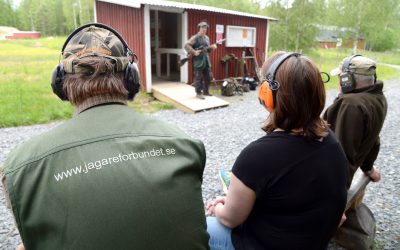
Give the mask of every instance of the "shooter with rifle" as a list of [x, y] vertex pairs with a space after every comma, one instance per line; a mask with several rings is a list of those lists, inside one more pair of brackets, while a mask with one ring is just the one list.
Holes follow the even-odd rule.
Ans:
[[[192, 54], [188, 54], [186, 58], [180, 59], [179, 64], [181, 66], [183, 66], [188, 60], [192, 58]], [[201, 46], [195, 50], [197, 50], [201, 52], [200, 53], [207, 51], [212, 48], [210, 47], [216, 44], [211, 44], [213, 45], [207, 46], [209, 47]], [[216, 42], [220, 44], [225, 41], [227, 39], [222, 39]]]
[[[210, 45], [209, 38], [206, 34], [209, 26], [206, 20], [202, 20], [198, 25], [199, 31], [196, 35], [192, 36], [185, 44], [184, 48], [188, 54], [191, 58], [193, 63], [195, 85], [196, 97], [200, 99], [205, 99], [204, 95], [205, 96], [212, 96], [209, 92], [209, 87], [211, 80], [211, 65], [208, 54], [217, 48], [217, 45], [215, 44]], [[181, 61], [182, 66], [188, 59]]]

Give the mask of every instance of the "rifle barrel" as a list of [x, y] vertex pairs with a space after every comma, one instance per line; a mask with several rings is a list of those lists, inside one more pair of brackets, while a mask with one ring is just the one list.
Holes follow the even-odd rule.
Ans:
[[181, 59], [179, 63], [180, 63], [180, 66], [182, 66], [190, 59], [188, 58], [185, 58]]

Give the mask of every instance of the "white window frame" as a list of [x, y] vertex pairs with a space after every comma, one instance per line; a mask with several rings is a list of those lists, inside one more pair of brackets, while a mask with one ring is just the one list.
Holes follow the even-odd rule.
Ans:
[[[226, 28], [226, 42], [225, 46], [228, 47], [255, 47], [256, 43], [256, 28], [254, 27], [237, 26], [227, 25]], [[238, 29], [241, 34], [243, 30], [247, 30], [247, 36], [248, 36], [246, 40], [233, 37], [232, 38], [234, 30], [236, 30], [236, 34]], [[251, 36], [249, 39], [249, 35]]]

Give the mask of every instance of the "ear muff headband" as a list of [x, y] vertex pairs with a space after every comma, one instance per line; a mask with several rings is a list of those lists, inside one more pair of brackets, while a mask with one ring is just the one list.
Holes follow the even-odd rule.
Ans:
[[[61, 52], [63, 54], [66, 47], [71, 39], [79, 32], [83, 29], [88, 27], [93, 26], [105, 29], [113, 33], [120, 41], [123, 45], [126, 51], [126, 55], [128, 58], [129, 62], [125, 70], [124, 79], [124, 84], [129, 93], [127, 99], [132, 100], [140, 88], [140, 76], [137, 64], [136, 63], [137, 59], [137, 55], [129, 48], [127, 43], [117, 31], [110, 27], [104, 24], [98, 23], [89, 23], [78, 28], [71, 33], [67, 38], [63, 45]], [[63, 86], [65, 75], [63, 64], [59, 62], [56, 68], [53, 72], [51, 85], [54, 93], [63, 101], [69, 100], [65, 92], [64, 94]]]
[[267, 73], [266, 74], [266, 79], [261, 85], [259, 89], [259, 100], [262, 105], [263, 105], [271, 112], [274, 108], [276, 104], [276, 93], [280, 86], [280, 83], [275, 80], [275, 78], [277, 71], [282, 64], [290, 57], [295, 56], [301, 56], [301, 54], [299, 53], [285, 53], [281, 55], [271, 64], [271, 65], [268, 69]]
[[346, 58], [343, 64], [342, 69], [343, 72], [349, 72], [350, 70], [350, 68], [349, 67], [351, 62], [353, 58], [360, 56], [363, 56], [359, 54], [354, 54], [356, 55], [353, 55], [349, 57]]
[[266, 79], [268, 82], [272, 82], [276, 80], [275, 79], [276, 73], [278, 69], [289, 57], [294, 56], [299, 56], [302, 54], [296, 53], [285, 53], [281, 55], [271, 64], [266, 74]]
[[353, 75], [353, 74], [350, 69], [350, 64], [353, 58], [354, 58], [362, 55], [357, 54], [346, 58], [343, 63], [342, 69], [342, 73], [339, 76], [340, 83], [341, 87], [342, 93], [347, 93], [352, 91], [353, 89], [354, 91], [355, 85]]

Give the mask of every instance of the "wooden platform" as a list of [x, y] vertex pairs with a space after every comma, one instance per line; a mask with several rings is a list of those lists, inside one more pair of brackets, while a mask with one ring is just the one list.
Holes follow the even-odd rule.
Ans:
[[184, 83], [170, 82], [158, 82], [153, 84], [152, 89], [154, 97], [164, 102], [169, 103], [173, 105], [177, 108], [189, 113], [193, 113], [209, 109], [228, 106], [229, 104], [228, 102], [217, 97], [213, 96], [205, 96], [205, 99], [203, 100], [196, 98], [195, 87], [191, 86]]

